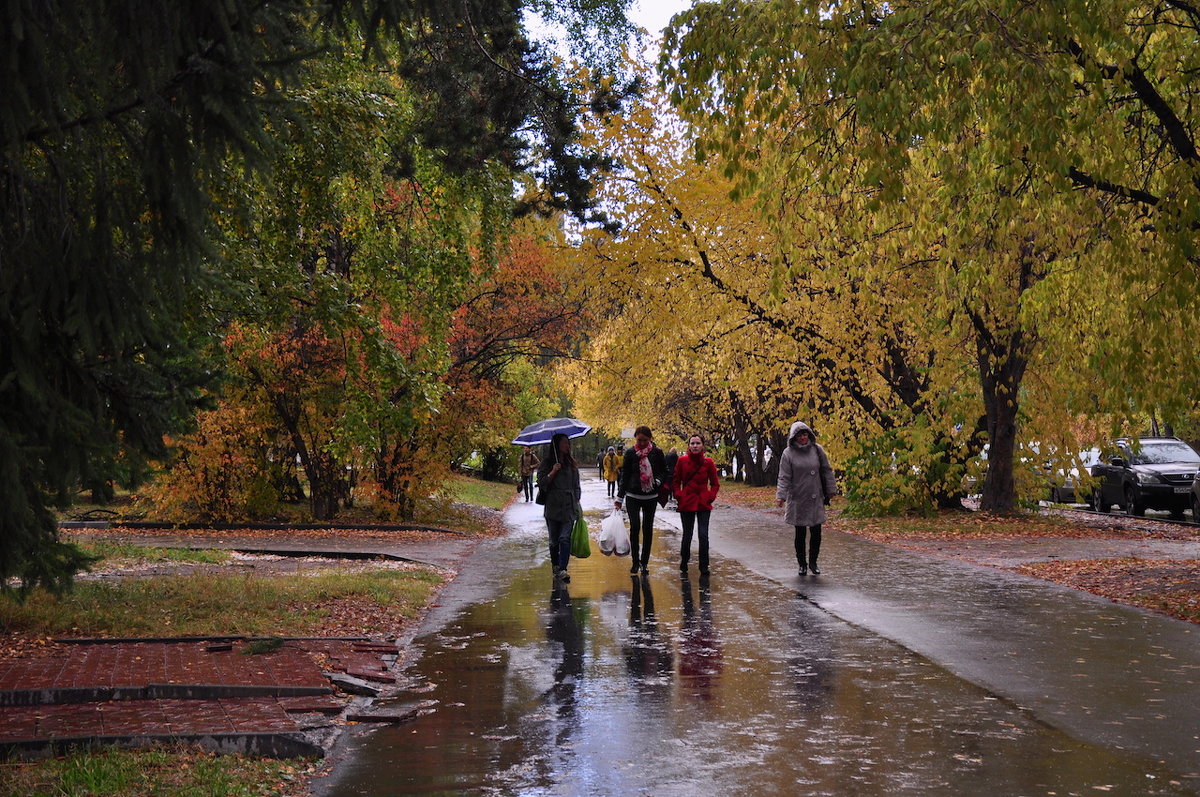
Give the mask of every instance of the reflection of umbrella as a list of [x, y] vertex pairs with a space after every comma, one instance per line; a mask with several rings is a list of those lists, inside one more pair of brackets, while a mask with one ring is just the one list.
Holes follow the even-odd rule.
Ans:
[[553, 418], [534, 423], [524, 428], [511, 443], [515, 445], [535, 445], [549, 443], [554, 435], [560, 432], [566, 433], [569, 438], [578, 438], [588, 433], [592, 428], [575, 418]]

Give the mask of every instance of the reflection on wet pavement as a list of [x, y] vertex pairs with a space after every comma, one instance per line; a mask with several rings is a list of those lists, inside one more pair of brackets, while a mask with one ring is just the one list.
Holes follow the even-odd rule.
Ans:
[[1160, 764], [1112, 747], [1085, 744], [1055, 730], [1020, 708], [861, 626], [846, 623], [814, 604], [806, 592], [756, 574], [727, 559], [715, 561], [712, 579], [682, 578], [672, 562], [675, 540], [659, 533], [649, 578], [629, 577], [626, 559], [597, 556], [571, 564], [572, 583], [553, 585], [540, 526], [527, 523], [517, 535], [481, 550], [475, 566], [455, 583], [408, 673], [421, 698], [435, 701], [436, 711], [404, 727], [359, 730], [339, 753], [340, 764], [316, 793], [334, 795], [474, 792], [504, 794], [690, 794], [698, 792], [773, 794], [1068, 794], [1072, 793], [1191, 794], [1198, 786]]

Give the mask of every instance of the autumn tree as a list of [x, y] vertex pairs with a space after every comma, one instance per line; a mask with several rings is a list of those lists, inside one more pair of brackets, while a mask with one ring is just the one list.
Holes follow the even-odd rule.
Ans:
[[[265, 4], [248, 2], [151, 4], [130, 0], [64, 2], [7, 5], [0, 15], [0, 80], [7, 91], [0, 112], [0, 479], [7, 502], [0, 516], [0, 578], [64, 588], [82, 560], [77, 550], [58, 541], [47, 501], [68, 496], [79, 485], [106, 481], [122, 450], [161, 455], [163, 434], [188, 418], [215, 370], [199, 363], [196, 352], [212, 345], [212, 306], [226, 303], [229, 285], [217, 291], [210, 189], [259, 170], [273, 159], [273, 131], [283, 129], [291, 111], [288, 97], [307, 62], [355, 29], [374, 58], [387, 42], [421, 112], [410, 132], [454, 175], [498, 166], [511, 174], [537, 169], [541, 178], [529, 206], [591, 214], [586, 185], [597, 160], [579, 145], [575, 116], [589, 98], [605, 109], [619, 92], [595, 98], [578, 97], [560, 77], [553, 56], [532, 44], [523, 28], [527, 8], [549, 9], [579, 23], [576, 30], [621, 29], [625, 2], [512, 3], [384, 0], [368, 2]], [[411, 163], [410, 147], [396, 150], [393, 171], [405, 175]]]
[[[1041, 414], [1021, 411], [1024, 380], [1036, 366], [1041, 401], [1071, 403], [1077, 412], [1091, 405], [1180, 404], [1179, 379], [1167, 379], [1157, 362], [1178, 355], [1177, 347], [1145, 345], [1193, 324], [1195, 262], [1195, 180], [1180, 179], [1180, 168], [1196, 159], [1189, 123], [1195, 11], [1182, 4], [1068, 4], [1051, 8], [1015, 3], [727, 3], [701, 4], [681, 18], [664, 56], [675, 99], [702, 138], [702, 147], [727, 159], [737, 192], [754, 195], [787, 226], [803, 222], [811, 191], [851, 190], [872, 193], [872, 228], [897, 230], [898, 247], [928, 257], [927, 281], [936, 299], [931, 316], [965, 337], [974, 351], [992, 450], [983, 506], [1002, 512], [1014, 506], [1012, 464], [1019, 423]], [[1076, 357], [1058, 356], [1051, 345], [1071, 341]], [[1155, 313], [1145, 326], [1128, 322]]]
[[[628, 425], [633, 411], [686, 433], [699, 427], [731, 440], [754, 482], [770, 482], [774, 471], [761, 467], [768, 444], [777, 458], [789, 420], [804, 416], [825, 429], [838, 429], [827, 438], [836, 453], [848, 456], [860, 447], [917, 450], [899, 466], [924, 475], [924, 491], [914, 502], [951, 502], [961, 491], [962, 466], [948, 442], [953, 425], [966, 421], [971, 394], [940, 397], [929, 390], [939, 372], [954, 373], [968, 360], [944, 327], [928, 325], [922, 251], [901, 252], [891, 229], [861, 233], [881, 220], [866, 213], [874, 198], [867, 192], [814, 192], [804, 210], [806, 224], [787, 235], [772, 225], [752, 202], [737, 200], [717, 158], [698, 163], [664, 107], [649, 104], [610, 123], [599, 134], [624, 170], [602, 184], [604, 203], [623, 209], [621, 234], [615, 237], [593, 229], [583, 240], [584, 284], [591, 304], [609, 309], [592, 335], [589, 354], [599, 367], [583, 364], [568, 372], [588, 415], [612, 426]], [[900, 433], [916, 424], [947, 431], [924, 436]]]

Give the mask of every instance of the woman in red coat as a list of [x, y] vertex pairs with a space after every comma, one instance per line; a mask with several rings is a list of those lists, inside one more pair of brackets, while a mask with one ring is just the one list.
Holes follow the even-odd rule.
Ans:
[[712, 506], [719, 489], [718, 473], [713, 460], [705, 454], [704, 438], [695, 433], [689, 438], [687, 453], [678, 459], [673, 476], [673, 488], [681, 518], [683, 532], [680, 559], [680, 571], [687, 572], [694, 526], [697, 530], [699, 539], [699, 566], [701, 577], [709, 574], [709, 523]]

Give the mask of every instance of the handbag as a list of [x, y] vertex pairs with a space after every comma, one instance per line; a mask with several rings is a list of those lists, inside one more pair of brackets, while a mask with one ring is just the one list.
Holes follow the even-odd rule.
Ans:
[[535, 497], [535, 503], [541, 505], [545, 505], [546, 501], [546, 488], [539, 483]]
[[659, 487], [657, 500], [660, 506], [665, 507], [671, 498], [672, 492], [670, 482], [665, 482]]
[[571, 540], [571, 555], [576, 558], [588, 558], [591, 554], [589, 538], [589, 533], [588, 524], [582, 513], [580, 505], [576, 503], [577, 517], [572, 531]]

